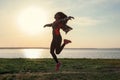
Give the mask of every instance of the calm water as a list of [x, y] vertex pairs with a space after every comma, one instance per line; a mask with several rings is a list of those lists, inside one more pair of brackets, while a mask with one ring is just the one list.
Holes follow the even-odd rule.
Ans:
[[[120, 49], [65, 49], [60, 53], [62, 54], [56, 55], [60, 58], [90, 58], [94, 59], [96, 58], [100, 58], [104, 59], [102, 58], [109, 59], [120, 59]], [[52, 58], [49, 52], [49, 49], [0, 49], [0, 58]]]

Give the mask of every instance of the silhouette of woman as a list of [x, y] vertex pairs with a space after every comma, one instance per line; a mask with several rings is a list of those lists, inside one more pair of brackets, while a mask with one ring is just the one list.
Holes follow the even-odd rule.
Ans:
[[69, 19], [70, 20], [75, 18], [71, 16], [67, 17], [63, 12], [57, 12], [54, 17], [55, 19], [56, 20], [52, 23], [44, 25], [44, 27], [52, 27], [53, 31], [52, 32], [53, 37], [50, 48], [50, 52], [52, 56], [56, 63], [56, 71], [58, 71], [60, 67], [61, 64], [58, 60], [56, 54], [60, 54], [61, 50], [62, 51], [66, 44], [71, 43], [71, 41], [66, 39], [64, 39], [64, 42], [61, 46], [62, 38], [60, 33], [60, 29], [61, 29], [65, 32], [67, 33], [68, 32], [73, 29], [67, 25], [66, 25]]

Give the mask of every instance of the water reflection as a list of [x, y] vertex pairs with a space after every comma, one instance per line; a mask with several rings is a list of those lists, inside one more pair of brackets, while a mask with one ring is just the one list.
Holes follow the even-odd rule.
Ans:
[[[89, 50], [83, 49], [85, 50], [77, 49], [65, 49], [61, 52], [62, 53], [56, 56], [59, 58], [90, 58], [94, 59], [95, 58], [99, 58], [104, 59], [102, 58], [111, 59], [120, 59], [120, 50], [116, 50], [112, 49], [113, 50], [109, 49], [111, 50], [98, 49], [92, 50], [93, 49]], [[0, 58], [52, 58], [51, 53], [50, 55], [50, 50], [48, 49], [0, 49]]]
[[42, 57], [43, 51], [43, 49], [24, 49], [21, 51], [23, 51], [25, 58], [37, 58]]

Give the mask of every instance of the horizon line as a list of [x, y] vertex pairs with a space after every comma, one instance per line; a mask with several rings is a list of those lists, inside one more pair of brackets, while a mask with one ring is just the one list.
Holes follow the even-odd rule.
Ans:
[[[49, 49], [49, 47], [0, 47], [0, 49]], [[120, 49], [120, 48], [64, 48], [67, 49]]]

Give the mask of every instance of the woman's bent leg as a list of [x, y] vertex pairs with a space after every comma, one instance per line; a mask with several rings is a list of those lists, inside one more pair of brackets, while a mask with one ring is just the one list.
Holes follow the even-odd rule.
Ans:
[[58, 46], [56, 49], [56, 54], [60, 54], [63, 49], [65, 46], [64, 42], [62, 45], [63, 46]]
[[66, 39], [64, 39], [64, 42], [61, 46], [61, 42], [60, 44], [59, 42], [56, 48], [56, 54], [60, 54], [63, 49], [64, 48], [66, 44], [71, 43], [71, 41]]

